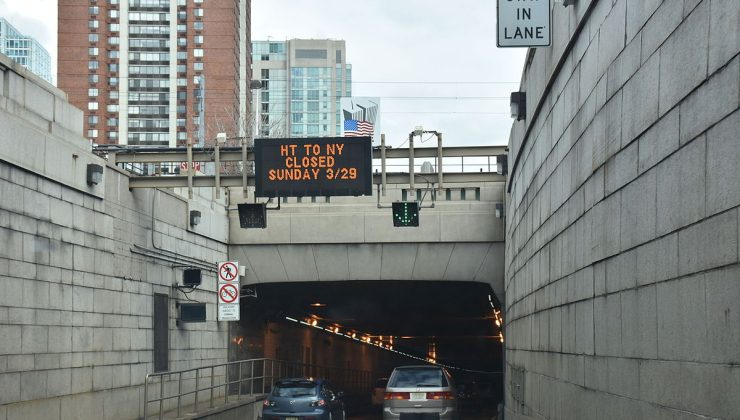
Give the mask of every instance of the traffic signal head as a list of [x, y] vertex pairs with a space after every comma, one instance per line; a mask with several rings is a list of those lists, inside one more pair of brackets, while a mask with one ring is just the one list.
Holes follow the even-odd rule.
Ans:
[[414, 201], [412, 202], [396, 202], [392, 203], [393, 219], [394, 227], [419, 227], [419, 203]]
[[244, 204], [238, 204], [238, 209], [240, 225], [243, 228], [266, 228], [266, 203], [246, 203]]

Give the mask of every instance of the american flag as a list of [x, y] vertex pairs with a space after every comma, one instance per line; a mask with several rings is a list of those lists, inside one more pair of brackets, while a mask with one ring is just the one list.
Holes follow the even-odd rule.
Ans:
[[344, 120], [344, 136], [349, 137], [372, 136], [374, 131], [373, 124], [367, 121], [360, 121], [352, 119]]

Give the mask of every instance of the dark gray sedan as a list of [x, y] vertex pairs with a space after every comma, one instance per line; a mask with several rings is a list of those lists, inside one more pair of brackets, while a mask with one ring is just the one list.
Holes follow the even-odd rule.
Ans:
[[343, 393], [337, 390], [327, 381], [322, 379], [302, 378], [280, 379], [276, 382], [271, 393], [263, 403], [262, 420], [345, 420]]

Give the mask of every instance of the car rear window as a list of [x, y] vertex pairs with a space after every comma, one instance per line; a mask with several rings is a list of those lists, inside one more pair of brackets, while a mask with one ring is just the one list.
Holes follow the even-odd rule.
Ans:
[[278, 382], [275, 386], [272, 393], [273, 396], [284, 397], [317, 396], [317, 387], [315, 382], [309, 381], [290, 381], [288, 382]]
[[397, 369], [389, 380], [388, 387], [447, 387], [448, 385], [447, 379], [441, 370], [436, 368], [426, 368], [420, 367], [418, 368], [411, 368]]

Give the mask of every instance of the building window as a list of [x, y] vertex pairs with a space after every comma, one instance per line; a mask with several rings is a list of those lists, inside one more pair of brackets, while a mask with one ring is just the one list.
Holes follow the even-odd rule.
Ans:
[[120, 25], [116, 23], [117, 24], [109, 24], [108, 27], [109, 31], [112, 32], [119, 32], [120, 28]]
[[201, 8], [197, 8], [195, 9], [194, 10], [194, 15], [197, 17], [203, 17], [203, 9]]
[[178, 78], [177, 81], [177, 86], [183, 87], [181, 86], [187, 86], [187, 79], [183, 78]]
[[98, 130], [96, 129], [89, 129], [87, 133], [88, 138], [97, 138], [98, 136]]
[[96, 88], [89, 88], [88, 91], [88, 97], [97, 97], [98, 95], [98, 89]]
[[114, 19], [118, 19], [119, 17], [119, 11], [117, 10], [110, 10], [108, 13], [109, 18]]
[[97, 34], [89, 34], [88, 37], [88, 41], [92, 43], [97, 42], [99, 39], [99, 35]]
[[88, 125], [93, 126], [97, 125], [98, 121], [98, 116], [94, 115], [90, 115], [89, 117], [88, 115]]
[[120, 55], [119, 51], [115, 50], [113, 50], [108, 52], [108, 58], [114, 59], [118, 59]]
[[178, 24], [177, 27], [177, 32], [182, 33], [186, 32], [186, 25], [184, 24]]
[[98, 110], [98, 103], [96, 102], [88, 102], [88, 110]]
[[117, 86], [118, 84], [118, 78], [116, 77], [110, 77], [109, 80], [109, 86]]
[[186, 47], [187, 45], [187, 39], [185, 38], [178, 38], [178, 46], [181, 47]]
[[109, 131], [108, 134], [108, 139], [113, 140], [117, 140], [118, 138], [118, 132], [116, 131]]
[[177, 54], [177, 60], [187, 60], [187, 52], [185, 51], [178, 51]]
[[99, 21], [97, 20], [89, 20], [88, 23], [88, 28], [93, 29], [97, 29], [99, 26]]
[[204, 40], [204, 39], [203, 35], [196, 35], [194, 38], [194, 42], [197, 44], [202, 44]]
[[118, 100], [119, 98], [119, 93], [117, 90], [113, 90], [109, 92], [109, 98], [113, 100]]
[[99, 7], [97, 6], [93, 6], [89, 7], [89, 14], [92, 15], [97, 15], [99, 12]]
[[193, 66], [194, 71], [203, 71], [204, 67], [203, 63], [201, 62], [195, 62]]
[[94, 84], [98, 82], [99, 81], [99, 77], [97, 74], [93, 74], [88, 76], [88, 82], [92, 84]]
[[118, 37], [109, 37], [108, 39], [108, 43], [111, 45], [119, 45], [120, 41], [120, 38]]
[[119, 105], [115, 104], [109, 104], [111, 105], [107, 105], [107, 112], [113, 113], [117, 113], [119, 110]]
[[115, 127], [118, 126], [118, 118], [112, 117], [107, 119], [107, 126], [111, 127]]
[[88, 69], [93, 71], [98, 69], [98, 62], [96, 61], [92, 60], [88, 62]]
[[198, 31], [203, 30], [204, 26], [203, 22], [198, 21], [193, 23], [193, 28]]
[[194, 49], [193, 52], [194, 57], [203, 57], [203, 49]]
[[96, 47], [92, 47], [88, 48], [88, 55], [93, 56], [97, 56], [99, 52], [99, 49]]
[[114, 73], [118, 71], [118, 64], [116, 63], [110, 63], [109, 65], [108, 63], [108, 68], [109, 72]]

